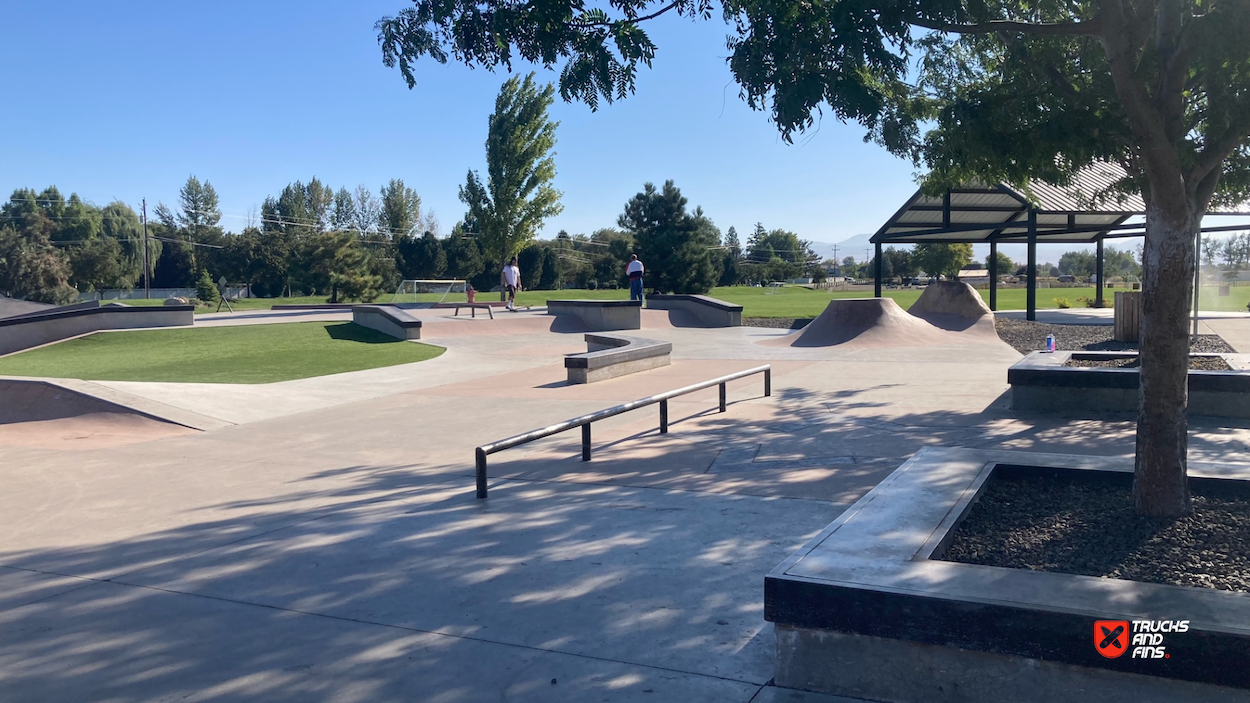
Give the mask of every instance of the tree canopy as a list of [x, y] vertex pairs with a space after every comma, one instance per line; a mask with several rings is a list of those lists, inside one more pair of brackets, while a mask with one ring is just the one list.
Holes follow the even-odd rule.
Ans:
[[547, 112], [554, 99], [554, 88], [550, 85], [539, 87], [532, 73], [523, 78], [512, 77], [503, 84], [496, 100], [495, 110], [489, 118], [486, 144], [487, 178], [484, 184], [476, 171], [469, 170], [465, 185], [460, 188], [460, 198], [469, 207], [469, 215], [480, 227], [479, 240], [487, 257], [497, 263], [505, 261], [536, 236], [544, 220], [561, 213], [560, 192], [550, 185], [555, 176], [554, 149], [557, 123], [550, 120]]
[[663, 293], [701, 294], [708, 292], [718, 280], [720, 272], [716, 266], [720, 256], [714, 255], [720, 243], [720, 232], [698, 207], [693, 213], [686, 211], [687, 200], [670, 179], [659, 189], [649, 183], [625, 205], [624, 213], [618, 218], [618, 225], [632, 234], [636, 251], [645, 268], [645, 285], [653, 291]]

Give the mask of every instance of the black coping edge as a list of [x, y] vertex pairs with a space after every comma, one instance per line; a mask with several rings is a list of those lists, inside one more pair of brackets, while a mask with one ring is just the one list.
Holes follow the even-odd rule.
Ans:
[[565, 368], [580, 368], [591, 369], [602, 368], [610, 365], [671, 354], [672, 344], [668, 342], [618, 335], [598, 333], [587, 333], [584, 341], [605, 344], [615, 344], [612, 348], [565, 356]]
[[731, 303], [708, 296], [703, 295], [685, 294], [655, 294], [647, 296], [647, 300], [661, 302], [668, 300], [679, 301], [689, 301], [705, 305], [729, 312], [740, 312], [744, 309], [742, 305]]
[[643, 302], [635, 300], [590, 300], [575, 299], [571, 300], [547, 300], [548, 306], [557, 305], [561, 305], [575, 307], [641, 307]]
[[1102, 669], [1243, 688], [1250, 687], [1250, 637], [1196, 630], [1166, 637], [1167, 659], [1106, 659], [1097, 653], [1092, 640], [1096, 620], [1107, 618], [998, 604], [978, 603], [844, 585], [835, 585], [794, 577], [769, 575], [765, 577], [765, 619], [778, 625], [827, 630], [1024, 657]]
[[402, 309], [386, 305], [364, 305], [356, 304], [351, 307], [353, 313], [377, 314], [386, 317], [401, 327], [406, 329], [422, 327], [422, 321], [418, 318], [412, 316]]
[[119, 314], [130, 314], [158, 312], [177, 312], [194, 311], [195, 307], [191, 305], [163, 306], [139, 306], [135, 307], [109, 304], [103, 306], [70, 310], [41, 312], [40, 313], [0, 319], [0, 327], [12, 326], [27, 323], [108, 313]]

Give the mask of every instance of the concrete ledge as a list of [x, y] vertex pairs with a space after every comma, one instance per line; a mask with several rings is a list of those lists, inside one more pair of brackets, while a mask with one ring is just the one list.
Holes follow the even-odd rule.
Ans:
[[353, 323], [378, 331], [401, 340], [419, 340], [421, 336], [422, 321], [397, 307], [383, 305], [355, 305], [351, 308], [353, 317]]
[[271, 310], [334, 310], [347, 311], [361, 304], [359, 303], [324, 303], [320, 304], [279, 304], [271, 305]]
[[586, 328], [595, 331], [636, 330], [641, 328], [641, 301], [617, 300], [600, 301], [596, 300], [549, 300], [547, 306], [548, 314], [576, 317]]
[[[1136, 412], [1138, 408], [1139, 373], [1135, 368], [1069, 367], [1065, 365], [1070, 359], [1115, 359], [1136, 357], [1134, 352], [1062, 352], [1033, 352], [1008, 369], [1008, 381], [1012, 387], [1012, 407], [1019, 410], [1046, 411]], [[1250, 418], [1250, 354], [1194, 354], [1200, 356], [1223, 358], [1230, 367], [1230, 371], [1188, 371], [1190, 414], [1220, 417]]]
[[194, 324], [194, 306], [188, 305], [149, 307], [132, 307], [112, 304], [100, 306], [96, 300], [86, 303], [8, 318], [0, 319], [0, 356], [98, 331], [165, 327], [190, 326]]
[[[1250, 700], [1250, 684], [1250, 598], [1245, 593], [940, 561], [952, 534], [994, 471], [1088, 471], [1129, 484], [1133, 459], [928, 447], [915, 455], [765, 578], [765, 618], [778, 626], [777, 685], [887, 701], [929, 701], [1206, 700]], [[1188, 631], [1165, 637], [1167, 658], [1102, 657], [1095, 647], [1096, 620], [1189, 620]], [[1189, 466], [1191, 481], [1250, 481], [1250, 466], [1193, 462]], [[1141, 677], [1156, 691], [1193, 694], [1190, 698], [1124, 697], [1118, 690], [1142, 690]]]
[[595, 382], [671, 364], [672, 343], [618, 335], [591, 334], [585, 334], [589, 352], [567, 356], [565, 360], [569, 383], [582, 384]]
[[657, 294], [646, 297], [647, 309], [668, 310], [679, 310], [689, 312], [694, 315], [704, 324], [710, 327], [732, 327], [741, 326], [742, 313], [743, 307], [704, 295], [662, 294]]

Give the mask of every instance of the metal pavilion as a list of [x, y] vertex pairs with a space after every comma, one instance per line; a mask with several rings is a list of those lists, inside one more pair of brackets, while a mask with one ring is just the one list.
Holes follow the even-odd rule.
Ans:
[[[919, 190], [869, 239], [875, 246], [874, 271], [876, 297], [882, 297], [882, 245], [933, 242], [990, 244], [989, 306], [996, 311], [998, 276], [996, 256], [998, 243], [1027, 243], [1027, 268], [1026, 319], [1036, 320], [1036, 246], [1039, 242], [1096, 244], [1096, 300], [1101, 307], [1103, 299], [1104, 240], [1144, 236], [1144, 222], [1127, 223], [1129, 219], [1145, 216], [1145, 203], [1139, 194], [1107, 196], [1115, 184], [1126, 177], [1125, 171], [1118, 165], [1104, 162], [1092, 165], [1078, 173], [1067, 187], [1034, 180], [1021, 190], [1005, 184], [994, 186], [975, 185], [949, 189], [942, 195], [929, 196]], [[1244, 204], [1236, 209], [1207, 213], [1211, 215], [1248, 216], [1250, 208]], [[1250, 229], [1247, 225], [1203, 227], [1203, 233]]]

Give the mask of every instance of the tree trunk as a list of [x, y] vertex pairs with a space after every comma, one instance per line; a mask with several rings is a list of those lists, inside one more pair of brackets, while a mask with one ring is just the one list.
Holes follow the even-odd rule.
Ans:
[[1165, 213], [1157, 203], [1148, 203], [1144, 246], [1140, 351], [1140, 383], [1133, 499], [1138, 514], [1160, 517], [1180, 516], [1190, 513], [1190, 498], [1187, 480], [1187, 387], [1189, 344], [1188, 323], [1195, 265], [1193, 243], [1202, 220], [1196, 207], [1189, 206], [1186, 213]]
[[504, 268], [507, 264], [508, 260], [505, 256], [501, 263], [499, 268], [500, 286], [500, 302], [506, 302], [507, 298], [507, 293], [506, 289], [507, 283], [504, 273]]

